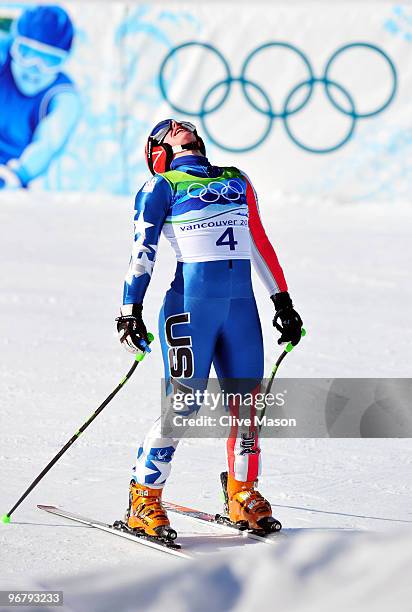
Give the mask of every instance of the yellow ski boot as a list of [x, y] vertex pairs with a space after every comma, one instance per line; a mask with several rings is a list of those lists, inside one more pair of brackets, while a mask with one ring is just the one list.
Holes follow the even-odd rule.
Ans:
[[125, 518], [128, 528], [134, 531], [150, 536], [164, 540], [171, 541], [176, 539], [177, 535], [176, 531], [170, 527], [170, 523], [166, 511], [161, 502], [162, 493], [162, 489], [154, 489], [147, 486], [136, 483], [133, 480], [130, 485], [129, 500], [129, 507]]
[[279, 531], [282, 527], [280, 522], [272, 516], [272, 512], [270, 504], [255, 488], [257, 481], [248, 481], [244, 482], [238, 481], [231, 475], [224, 471], [221, 475], [221, 481], [225, 499], [225, 510], [231, 522], [236, 524], [240, 527], [254, 531], [268, 533]]

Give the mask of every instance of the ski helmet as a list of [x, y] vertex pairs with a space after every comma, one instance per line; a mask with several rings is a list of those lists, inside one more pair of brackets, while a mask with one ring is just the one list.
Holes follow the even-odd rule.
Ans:
[[196, 142], [173, 146], [167, 143], [163, 142], [172, 125], [172, 119], [166, 119], [158, 123], [152, 130], [148, 138], [145, 149], [146, 162], [152, 174], [161, 173], [168, 171], [174, 155], [175, 154], [184, 150], [199, 150], [203, 155], [207, 155], [204, 143], [197, 133], [196, 127], [192, 123], [184, 121], [177, 122], [181, 125], [192, 132], [196, 137]]
[[36, 40], [43, 43], [66, 51], [70, 51], [72, 44], [74, 33], [73, 25], [71, 20], [65, 10], [58, 6], [49, 5], [47, 6], [40, 6], [25, 10], [19, 18], [16, 27], [16, 34], [28, 38]]

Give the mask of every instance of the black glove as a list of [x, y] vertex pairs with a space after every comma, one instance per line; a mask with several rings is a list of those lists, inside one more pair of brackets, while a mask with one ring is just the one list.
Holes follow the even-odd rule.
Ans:
[[[287, 291], [283, 291], [271, 296], [271, 299], [274, 303], [276, 312], [273, 321], [273, 325], [281, 332], [281, 336], [278, 342], [279, 345], [290, 341], [294, 347], [298, 344], [301, 338], [301, 332], [303, 323], [299, 314], [294, 310], [292, 301]], [[277, 323], [280, 319], [281, 324]]]
[[131, 304], [121, 306], [121, 315], [116, 319], [118, 332], [120, 341], [123, 347], [130, 352], [135, 353], [142, 351], [143, 349], [140, 343], [142, 339], [147, 343], [149, 343], [146, 327], [142, 318], [142, 304]]

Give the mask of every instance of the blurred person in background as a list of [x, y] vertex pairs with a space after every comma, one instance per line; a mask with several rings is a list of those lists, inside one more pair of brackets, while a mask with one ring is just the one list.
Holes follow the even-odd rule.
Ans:
[[32, 180], [46, 172], [50, 164], [63, 150], [78, 121], [80, 113], [80, 100], [72, 81], [62, 70], [71, 50], [74, 33], [72, 21], [65, 11], [57, 6], [48, 5], [29, 8], [13, 23], [10, 35], [0, 38], [0, 189], [26, 188]]
[[[124, 283], [123, 302], [117, 324], [120, 341], [127, 350], [137, 354], [149, 339], [142, 317], [143, 301], [153, 270], [159, 238], [162, 231], [176, 252], [177, 264], [175, 278], [166, 294], [159, 318], [159, 335], [163, 354], [167, 396], [173, 400], [173, 391], [193, 392], [205, 389], [212, 364], [221, 383], [240, 384], [243, 393], [253, 395], [260, 392], [264, 364], [262, 331], [251, 280], [251, 262], [263, 281], [275, 307], [274, 326], [282, 333], [279, 342], [297, 344], [301, 339], [302, 320], [293, 307], [285, 278], [274, 249], [265, 232], [260, 217], [256, 193], [248, 177], [236, 167], [214, 167], [207, 158], [204, 144], [192, 123], [167, 119], [156, 125], [149, 136], [146, 148], [147, 163], [153, 175], [136, 194], [134, 216], [134, 244], [128, 272]], [[221, 474], [227, 520], [253, 530], [267, 532], [279, 530], [282, 525], [273, 517], [270, 504], [257, 489], [257, 480], [260, 469], [259, 429], [254, 422], [255, 407], [246, 408], [252, 425], [232, 425], [227, 442], [228, 471]], [[162, 491], [170, 472], [171, 462], [179, 440], [163, 433], [159, 418], [147, 434], [138, 451], [130, 485], [129, 507], [126, 517], [128, 528], [146, 536], [173, 540], [176, 536], [161, 501]], [[228, 406], [234, 415], [240, 410], [237, 404]], [[200, 406], [195, 406], [191, 412], [196, 413]]]

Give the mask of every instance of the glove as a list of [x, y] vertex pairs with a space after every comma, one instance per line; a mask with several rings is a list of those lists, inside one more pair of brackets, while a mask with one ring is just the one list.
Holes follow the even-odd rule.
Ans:
[[[299, 314], [294, 310], [292, 301], [287, 291], [283, 291], [271, 296], [271, 299], [274, 303], [276, 312], [273, 321], [273, 325], [277, 330], [281, 332], [281, 336], [278, 340], [278, 344], [286, 343], [290, 341], [294, 347], [297, 345], [301, 339], [301, 332], [303, 323]], [[277, 323], [280, 319], [281, 324]]]
[[142, 339], [147, 343], [149, 343], [146, 327], [142, 319], [142, 314], [143, 304], [131, 304], [129, 305], [122, 305], [120, 312], [120, 316], [116, 319], [118, 332], [120, 341], [126, 350], [135, 354], [142, 351], [143, 349], [140, 343]]
[[11, 169], [9, 165], [4, 165], [0, 164], [0, 189], [17, 189], [23, 186], [22, 185], [21, 181], [18, 175]]

